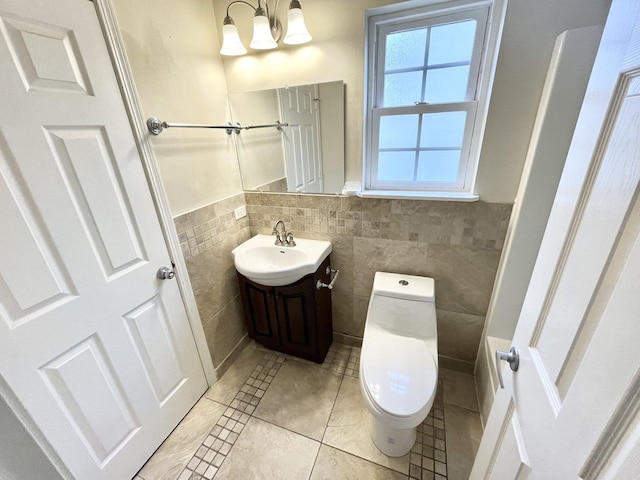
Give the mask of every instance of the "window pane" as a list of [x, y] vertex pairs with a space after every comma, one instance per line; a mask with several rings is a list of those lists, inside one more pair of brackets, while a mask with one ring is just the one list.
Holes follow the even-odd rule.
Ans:
[[418, 72], [410, 72], [385, 75], [383, 106], [401, 106], [412, 105], [417, 101], [421, 101], [421, 96], [423, 76], [422, 71]]
[[466, 92], [469, 74], [469, 66], [463, 66], [461, 67], [455, 67], [430, 70], [427, 72], [426, 89], [426, 101], [430, 103], [442, 103], [462, 101], [466, 101]]
[[387, 35], [386, 39], [385, 62], [385, 71], [423, 66], [425, 61], [425, 53], [427, 32], [427, 28], [398, 32]]
[[380, 152], [378, 158], [378, 181], [414, 181], [415, 152]]
[[476, 28], [476, 20], [467, 20], [467, 21], [432, 27], [429, 45], [429, 51], [428, 64], [433, 65], [457, 62], [470, 62], [473, 48]]
[[418, 129], [418, 115], [397, 115], [395, 116], [384, 116], [380, 118], [379, 149], [393, 148], [416, 148]]
[[462, 145], [465, 126], [466, 114], [465, 110], [456, 112], [446, 112], [423, 115], [420, 146], [423, 147], [453, 147], [460, 148]]
[[460, 150], [449, 150], [447, 151], [428, 151], [420, 152], [419, 156], [417, 178], [418, 181], [442, 182], [456, 182], [459, 165]]

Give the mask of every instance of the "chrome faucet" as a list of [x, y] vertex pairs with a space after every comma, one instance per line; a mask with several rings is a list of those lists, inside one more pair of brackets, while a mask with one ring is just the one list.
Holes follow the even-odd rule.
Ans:
[[[282, 220], [279, 220], [275, 223], [272, 234], [276, 236], [275, 245], [280, 246], [285, 245], [287, 240], [287, 234], [285, 225]], [[281, 231], [279, 229], [279, 225], [283, 225]]]
[[[276, 236], [275, 245], [280, 246], [287, 246], [292, 247], [296, 245], [291, 232], [287, 233], [285, 225], [282, 220], [279, 220], [275, 223], [272, 234]], [[281, 224], [281, 230], [278, 229]]]

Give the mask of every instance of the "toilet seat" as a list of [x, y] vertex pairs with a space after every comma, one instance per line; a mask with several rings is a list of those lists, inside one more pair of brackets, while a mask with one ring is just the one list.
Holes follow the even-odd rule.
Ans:
[[361, 384], [369, 399], [381, 412], [399, 419], [429, 413], [423, 411], [428, 404], [430, 409], [437, 385], [437, 367], [430, 349], [424, 340], [395, 334], [375, 328], [369, 328], [365, 335], [361, 357]]

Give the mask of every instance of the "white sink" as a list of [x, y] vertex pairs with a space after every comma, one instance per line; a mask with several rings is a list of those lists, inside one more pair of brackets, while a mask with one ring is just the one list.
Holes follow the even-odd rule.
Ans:
[[258, 234], [232, 250], [235, 266], [238, 272], [256, 283], [267, 286], [281, 286], [293, 283], [305, 276], [314, 272], [332, 251], [332, 244], [327, 241], [312, 240], [295, 238], [296, 247], [275, 246], [275, 236]]

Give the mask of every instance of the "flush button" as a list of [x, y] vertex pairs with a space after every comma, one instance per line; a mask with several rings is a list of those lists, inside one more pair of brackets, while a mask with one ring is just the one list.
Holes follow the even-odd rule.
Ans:
[[407, 286], [409, 283], [409, 282], [405, 280], [401, 280], [400, 279], [399, 284], [403, 286]]

